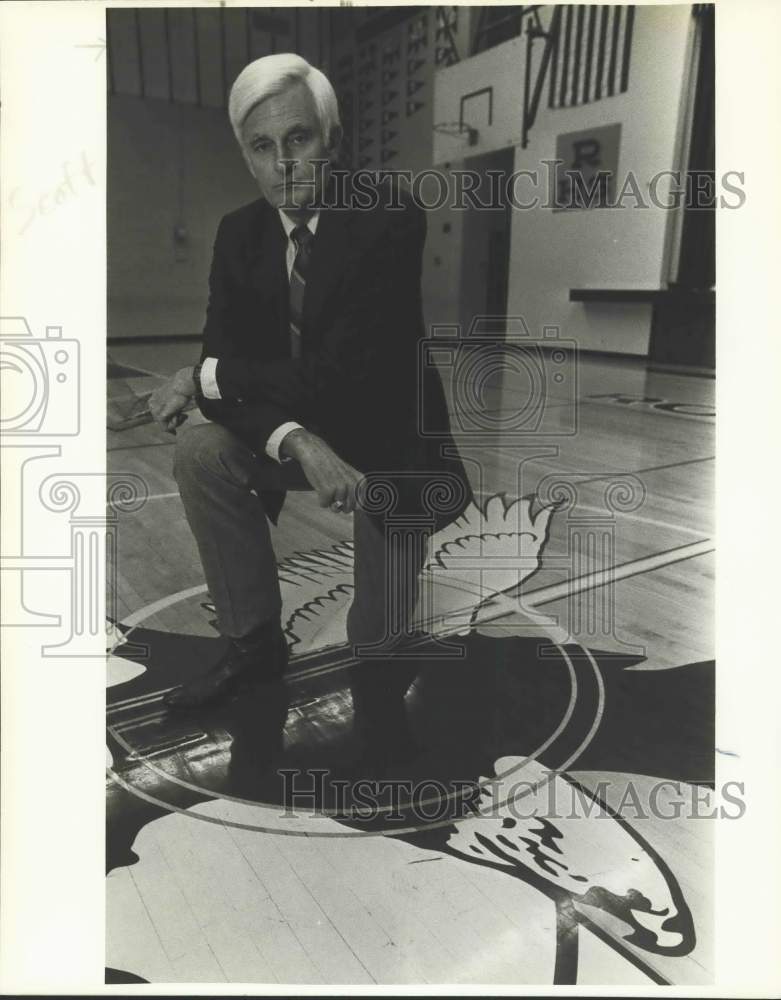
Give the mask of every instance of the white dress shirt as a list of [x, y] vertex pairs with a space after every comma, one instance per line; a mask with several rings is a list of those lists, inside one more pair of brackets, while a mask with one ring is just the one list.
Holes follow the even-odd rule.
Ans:
[[[217, 399], [221, 398], [217, 377], [218, 359], [207, 357], [202, 364], [200, 374], [201, 389], [205, 397], [211, 399]], [[269, 437], [265, 446], [266, 453], [277, 462], [286, 461], [280, 455], [279, 449], [283, 439], [289, 432], [302, 426], [294, 421], [288, 421], [276, 428]], [[279, 209], [279, 216], [287, 237], [286, 262], [288, 277], [290, 279], [297, 251], [297, 247], [291, 236], [292, 232], [296, 225], [285, 212]], [[315, 235], [319, 220], [319, 210], [314, 212], [306, 224], [312, 234]]]

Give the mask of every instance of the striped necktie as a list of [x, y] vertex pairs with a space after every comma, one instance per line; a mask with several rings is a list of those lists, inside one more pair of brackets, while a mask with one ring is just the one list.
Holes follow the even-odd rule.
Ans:
[[294, 359], [301, 357], [303, 309], [306, 279], [311, 251], [312, 231], [305, 225], [299, 225], [292, 230], [291, 237], [296, 247], [296, 253], [290, 277], [289, 296], [289, 315], [291, 355]]

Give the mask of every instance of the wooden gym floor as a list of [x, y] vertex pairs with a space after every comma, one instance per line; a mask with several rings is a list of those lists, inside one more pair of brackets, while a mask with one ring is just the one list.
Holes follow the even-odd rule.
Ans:
[[[701, 822], [714, 801], [713, 536], [714, 381], [706, 377], [650, 371], [637, 360], [582, 356], [575, 400], [550, 392], [548, 418], [567, 435], [521, 441], [499, 430], [470, 451], [470, 435], [454, 430], [465, 457], [479, 456], [473, 480], [479, 505], [432, 545], [424, 575], [430, 584], [432, 631], [459, 635], [459, 655], [424, 661], [406, 702], [416, 745], [383, 772], [413, 782], [436, 778], [441, 809], [455, 808], [454, 782], [494, 778], [476, 802], [487, 815], [419, 817], [406, 801], [401, 822], [386, 812], [366, 823], [351, 813], [328, 814], [332, 785], [318, 791], [316, 814], [286, 815], [280, 768], [320, 768], [356, 780], [344, 630], [351, 580], [350, 519], [319, 508], [311, 494], [290, 494], [274, 536], [293, 658], [286, 683], [192, 717], [170, 720], [160, 706], [162, 692], [215, 660], [223, 647], [171, 471], [174, 439], [148, 422], [109, 432], [109, 473], [141, 483], [148, 494], [138, 510], [118, 512], [112, 637], [108, 666], [107, 981], [353, 984], [704, 984], [713, 980], [712, 822]], [[196, 343], [110, 346], [109, 415], [115, 428], [144, 407], [133, 400], [198, 355]], [[493, 393], [488, 404], [495, 417], [514, 411], [513, 392]], [[529, 783], [519, 801], [510, 775]], [[568, 804], [550, 818], [551, 794]]]

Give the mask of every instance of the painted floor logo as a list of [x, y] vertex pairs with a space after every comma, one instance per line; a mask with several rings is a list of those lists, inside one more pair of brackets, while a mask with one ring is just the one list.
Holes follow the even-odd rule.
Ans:
[[683, 402], [672, 401], [662, 397], [623, 393], [592, 394], [585, 396], [583, 400], [598, 403], [631, 407], [681, 417], [705, 419], [712, 419], [716, 417], [714, 405], [707, 403]]
[[[108, 665], [109, 870], [139, 862], [132, 847], [141, 828], [171, 812], [256, 833], [326, 838], [389, 837], [477, 866], [493, 868], [537, 888], [555, 903], [557, 915], [556, 982], [575, 982], [578, 926], [606, 919], [613, 929], [610, 944], [656, 982], [666, 982], [638, 956], [643, 952], [672, 957], [690, 954], [696, 941], [691, 913], [675, 876], [656, 850], [613, 807], [567, 772], [654, 776], [696, 785], [713, 783], [713, 663], [696, 663], [665, 671], [636, 671], [643, 657], [587, 648], [572, 640], [559, 623], [518, 599], [519, 587], [540, 570], [555, 510], [523, 499], [510, 503], [497, 495], [433, 538], [426, 567], [431, 603], [427, 620], [433, 632], [459, 637], [463, 656], [421, 662], [405, 701], [409, 730], [373, 772], [353, 731], [344, 622], [352, 591], [352, 546], [347, 543], [285, 559], [279, 568], [292, 659], [287, 680], [183, 718], [169, 718], [160, 701], [164, 692], [217, 659], [225, 641], [146, 628], [143, 614], [114, 626]], [[380, 777], [390, 790], [427, 783], [427, 803], [395, 797], [369, 813], [355, 807], [357, 782]], [[294, 809], [281, 773], [324, 774], [306, 809]], [[577, 788], [580, 804], [568, 815], [546, 817], [551, 792]], [[211, 610], [201, 587], [179, 597], [194, 604], [207, 622]]]

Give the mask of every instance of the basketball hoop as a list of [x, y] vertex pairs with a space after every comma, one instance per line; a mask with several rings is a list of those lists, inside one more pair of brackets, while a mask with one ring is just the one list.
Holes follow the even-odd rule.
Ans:
[[469, 147], [477, 144], [479, 137], [479, 133], [477, 129], [465, 123], [456, 121], [446, 122], [435, 123], [432, 127], [435, 132], [455, 137], [466, 135]]

